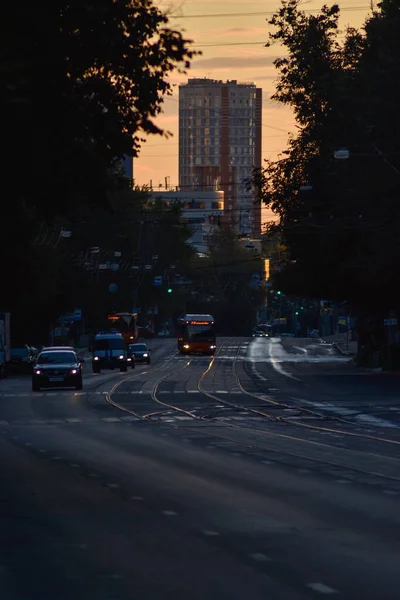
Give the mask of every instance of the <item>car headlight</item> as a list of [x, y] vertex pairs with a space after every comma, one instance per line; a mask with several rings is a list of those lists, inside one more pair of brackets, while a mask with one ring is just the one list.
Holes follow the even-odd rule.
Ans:
[[125, 356], [121, 355], [120, 354], [119, 359], [123, 360], [125, 358], [123, 357]]
[[187, 344], [186, 343], [183, 347], [186, 349], [189, 349], [189, 345]]
[[214, 349], [217, 347], [214, 345], [210, 345], [210, 349]]
[[74, 375], [78, 373], [78, 369], [74, 368], [75, 369], [72, 369], [70, 373]]
[[42, 374], [41, 370], [37, 369], [35, 371], [36, 376], [37, 375], [41, 375]]
[[132, 361], [132, 359], [133, 358], [129, 357], [127, 359], [128, 363], [130, 361]]
[[148, 357], [148, 353], [144, 353], [143, 356], [144, 357]]
[[99, 358], [100, 357], [96, 356], [94, 358], [95, 361], [99, 360]]

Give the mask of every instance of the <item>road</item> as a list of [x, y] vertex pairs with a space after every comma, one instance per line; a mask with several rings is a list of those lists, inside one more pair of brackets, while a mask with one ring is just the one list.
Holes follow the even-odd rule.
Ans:
[[309, 600], [330, 596], [340, 599], [387, 600], [399, 599], [400, 569], [400, 398], [398, 376], [360, 372], [323, 340], [264, 338], [220, 338], [216, 357], [178, 356], [175, 340], [152, 340], [152, 365], [139, 365], [125, 374], [114, 371], [91, 374], [90, 361], [84, 364], [84, 389], [31, 392], [30, 377], [16, 376], [0, 382], [1, 516], [0, 597], [5, 600], [81, 600], [187, 599], [228, 600]]

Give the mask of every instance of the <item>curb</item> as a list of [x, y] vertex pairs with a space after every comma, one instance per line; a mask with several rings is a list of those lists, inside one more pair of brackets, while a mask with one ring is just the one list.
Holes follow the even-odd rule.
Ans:
[[355, 355], [356, 354], [350, 351], [343, 350], [340, 345], [336, 342], [333, 342], [333, 346], [338, 350], [341, 355], [350, 357], [354, 357]]

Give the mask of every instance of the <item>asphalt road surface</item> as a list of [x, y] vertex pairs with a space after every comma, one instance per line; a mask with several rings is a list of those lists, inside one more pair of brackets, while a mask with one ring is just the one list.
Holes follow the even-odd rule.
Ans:
[[29, 377], [17, 376], [0, 381], [0, 600], [154, 600], [170, 598], [177, 600], [307, 600], [329, 597], [350, 600], [398, 600], [400, 596], [400, 377], [359, 371], [331, 345], [312, 339], [221, 338], [215, 358], [177, 355], [175, 340], [152, 340], [152, 365], [140, 365], [126, 373], [114, 371], [91, 374], [90, 361], [85, 364], [83, 391], [53, 389], [32, 393]]

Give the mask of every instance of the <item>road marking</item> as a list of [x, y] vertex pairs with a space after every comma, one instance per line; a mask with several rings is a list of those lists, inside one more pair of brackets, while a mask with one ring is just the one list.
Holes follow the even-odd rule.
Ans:
[[116, 489], [120, 487], [120, 485], [116, 483], [108, 483], [107, 485], [108, 487]]
[[135, 501], [143, 501], [143, 497], [137, 496], [132, 496], [132, 498], [131, 499]]
[[78, 396], [85, 395], [85, 392], [76, 392], [75, 391], [74, 396]]
[[339, 592], [333, 588], [322, 583], [317, 582], [315, 583], [311, 583], [307, 584], [307, 588], [308, 587], [314, 591], [319, 593], [326, 594], [336, 594]]
[[226, 390], [216, 390], [215, 393], [220, 394], [226, 394], [229, 392]]
[[55, 460], [61, 460], [61, 457], [59, 456], [53, 456], [52, 459]]
[[0, 420], [0, 425], [9, 425], [9, 422], [5, 420]]
[[178, 513], [174, 511], [170, 510], [165, 510], [161, 512], [166, 516], [177, 516]]
[[120, 418], [114, 417], [105, 417], [101, 419], [102, 421], [109, 422], [119, 422], [120, 420]]
[[185, 393], [191, 394], [195, 394], [200, 393], [199, 390], [187, 390], [187, 392]]
[[78, 468], [81, 466], [78, 464], [74, 463], [70, 463], [69, 467], [70, 466], [72, 468]]
[[217, 532], [212, 530], [204, 530], [202, 531], [203, 535], [208, 536], [220, 536], [220, 533]]
[[269, 557], [262, 553], [252, 553], [254, 554], [250, 554], [249, 557], [258, 562], [267, 562], [271, 560]]
[[351, 483], [351, 481], [350, 480], [346, 480], [340, 479], [336, 481], [338, 482], [336, 483], [345, 484]]
[[19, 397], [25, 397], [30, 396], [30, 394], [24, 393], [20, 393], [16, 395]]
[[66, 418], [65, 421], [69, 423], [81, 423], [82, 421], [81, 419], [75, 418]]

